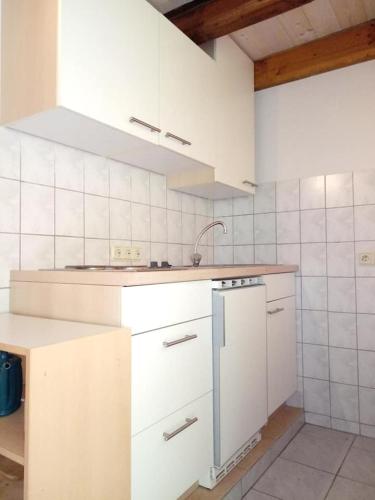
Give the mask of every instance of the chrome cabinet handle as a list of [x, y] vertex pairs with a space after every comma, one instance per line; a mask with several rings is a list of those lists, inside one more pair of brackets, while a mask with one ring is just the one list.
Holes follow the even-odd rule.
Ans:
[[258, 184], [255, 183], [251, 181], [247, 180], [243, 180], [243, 184], [246, 184], [251, 186], [252, 187], [258, 187]]
[[267, 314], [272, 315], [277, 314], [283, 311], [284, 311], [285, 308], [276, 308], [276, 309], [268, 311], [267, 310]]
[[168, 441], [189, 427], [198, 421], [198, 417], [194, 417], [192, 418], [186, 418], [185, 421], [186, 423], [174, 431], [170, 433], [164, 432], [163, 435], [165, 441]]
[[182, 145], [191, 145], [192, 143], [180, 137], [169, 132], [168, 131], [165, 135], [166, 138], [169, 138], [174, 139], [182, 143]]
[[161, 129], [152, 125], [137, 118], [132, 116], [129, 120], [132, 123], [136, 123], [147, 128], [151, 130], [151, 132], [155, 132], [160, 133], [161, 131]]
[[172, 347], [172, 346], [180, 344], [197, 338], [197, 334], [190, 334], [192, 335], [187, 335], [182, 338], [172, 341], [166, 342], [168, 341], [164, 341], [162, 345], [166, 348]]

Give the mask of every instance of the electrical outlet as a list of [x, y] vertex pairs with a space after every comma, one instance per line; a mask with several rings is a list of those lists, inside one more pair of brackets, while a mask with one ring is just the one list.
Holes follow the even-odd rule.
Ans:
[[363, 253], [359, 253], [359, 263], [362, 265], [375, 265], [375, 253], [373, 252], [361, 252]]
[[141, 251], [140, 247], [136, 247], [117, 245], [111, 245], [111, 260], [116, 261], [136, 261], [141, 259]]
[[141, 259], [141, 251], [140, 247], [132, 247], [131, 250], [131, 260], [133, 261], [137, 261]]

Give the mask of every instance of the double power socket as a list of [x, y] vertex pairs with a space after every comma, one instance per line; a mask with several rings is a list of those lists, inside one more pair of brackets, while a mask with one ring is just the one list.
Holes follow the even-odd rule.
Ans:
[[141, 251], [140, 247], [125, 246], [119, 245], [111, 245], [111, 260], [118, 261], [137, 261], [141, 260]]
[[362, 265], [375, 265], [375, 252], [361, 252], [363, 253], [359, 253], [359, 263]]

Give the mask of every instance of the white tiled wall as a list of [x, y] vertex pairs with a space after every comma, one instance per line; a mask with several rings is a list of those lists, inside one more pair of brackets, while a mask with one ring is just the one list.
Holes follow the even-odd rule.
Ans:
[[214, 202], [214, 218], [225, 220], [230, 233], [224, 238], [219, 229], [215, 230], [215, 263], [239, 263], [243, 262], [297, 264], [301, 267], [297, 280], [297, 298], [299, 391], [291, 402], [305, 407], [307, 421], [321, 425], [375, 437], [375, 266], [359, 265], [358, 253], [366, 251], [375, 251], [375, 171], [338, 174], [264, 184], [259, 187], [255, 197]]
[[[195, 235], [208, 223], [212, 221], [213, 213], [212, 201], [171, 191], [166, 188], [166, 178], [163, 176], [6, 129], [0, 127], [0, 311], [8, 311], [9, 291], [9, 270], [62, 267], [68, 264], [110, 264], [110, 243], [133, 244], [142, 248], [142, 261], [136, 264], [147, 263], [151, 260], [166, 260], [175, 265], [190, 264], [190, 256]], [[213, 235], [202, 241], [201, 251], [204, 263], [211, 263], [213, 259]]]

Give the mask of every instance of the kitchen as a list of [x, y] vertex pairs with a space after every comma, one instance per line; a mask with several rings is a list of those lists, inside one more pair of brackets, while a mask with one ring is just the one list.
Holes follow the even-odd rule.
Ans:
[[[374, 498], [372, 439], [375, 435], [374, 330], [375, 153], [372, 147], [375, 79], [372, 1], [328, 2], [314, 1], [251, 26], [237, 27], [202, 50], [146, 2], [109, 2], [63, 2], [36, 2], [46, 9], [33, 9], [33, 2], [3, 2], [2, 123], [10, 126], [0, 128], [0, 308], [4, 322], [2, 344], [24, 359], [26, 441], [13, 454], [25, 470], [25, 498], [55, 498], [56, 490], [41, 489], [58, 483], [61, 498], [131, 498], [124, 485], [130, 474], [129, 454], [132, 440], [132, 497], [136, 500], [176, 498], [190, 490], [191, 498], [347, 498]], [[67, 334], [71, 340], [101, 342], [104, 329], [88, 337], [86, 324], [109, 325], [108, 350], [123, 342], [122, 356], [127, 357], [132, 342], [131, 362], [120, 362], [116, 379], [108, 364], [107, 381], [115, 390], [120, 377], [128, 389], [127, 398], [118, 391], [111, 395], [125, 414], [122, 428], [113, 411], [106, 414], [127, 444], [121, 448], [110, 440], [110, 432], [99, 444], [83, 439], [76, 451], [90, 468], [96, 445], [103, 451], [102, 477], [68, 475], [77, 488], [64, 491], [58, 465], [77, 441], [79, 404], [69, 410], [75, 432], [65, 433], [66, 451], [53, 454], [56, 465], [47, 473], [52, 454], [34, 446], [51, 418], [58, 418], [59, 401], [36, 411], [39, 395], [32, 390], [37, 349], [65, 349]], [[262, 78], [273, 78], [271, 70], [260, 72], [268, 56], [262, 23], [279, 30], [277, 48], [269, 52], [305, 50], [323, 35], [338, 37], [362, 29], [369, 37], [362, 54], [356, 45], [349, 63], [335, 53], [318, 71], [313, 64], [293, 78], [280, 72], [268, 89]], [[241, 328], [219, 304], [235, 309], [247, 293], [248, 312], [258, 304], [253, 314], [245, 315], [254, 337], [231, 360], [232, 390], [220, 395], [223, 383], [216, 385], [219, 349]], [[233, 470], [221, 471], [232, 462], [218, 458], [213, 413], [227, 419], [240, 436], [234, 451], [245, 454]], [[185, 455], [192, 458], [174, 474], [148, 453], [154, 428], [158, 446], [176, 445], [173, 467]], [[72, 333], [62, 333], [57, 322], [43, 338], [28, 339], [23, 336], [25, 314], [32, 321], [70, 320]], [[152, 352], [153, 340], [167, 352], [180, 353], [181, 372], [164, 372], [160, 361]], [[287, 400], [291, 420], [278, 438], [266, 424], [269, 417]], [[66, 266], [148, 266], [152, 262], [175, 267], [149, 270], [61, 270]], [[205, 416], [192, 423], [195, 413], [180, 415], [182, 409], [206, 397]], [[76, 402], [88, 396], [83, 387], [58, 385], [68, 363], [51, 380], [64, 391], [74, 391]], [[342, 459], [334, 468], [323, 465], [327, 441]], [[291, 39], [292, 27], [301, 35], [298, 42], [283, 46], [279, 23]], [[246, 371], [256, 348], [263, 361], [253, 373]], [[316, 19], [334, 19], [339, 28], [327, 32]], [[105, 383], [90, 403], [105, 406]], [[236, 404], [248, 424], [229, 421]], [[213, 222], [222, 222], [203, 234], [196, 251], [194, 245], [201, 230]], [[254, 400], [262, 416], [251, 428]], [[134, 71], [125, 73], [115, 57], [128, 61]], [[208, 480], [211, 465], [218, 474], [216, 489]], [[316, 468], [318, 490], [306, 487]], [[176, 444], [196, 433], [183, 453]], [[306, 489], [289, 493], [295, 480], [303, 483]], [[296, 447], [313, 446], [310, 460]], [[203, 255], [197, 270], [190, 267], [196, 253]], [[217, 412], [218, 393], [221, 400], [234, 397]], [[88, 378], [99, 377], [91, 363], [87, 368]], [[155, 396], [152, 408], [141, 391]], [[177, 428], [189, 424], [182, 432], [165, 441]], [[48, 330], [41, 322], [26, 328]], [[269, 68], [282, 56], [270, 55]], [[134, 448], [135, 436], [147, 443]], [[56, 450], [65, 444], [54, 435]], [[253, 438], [263, 426], [261, 442]], [[273, 386], [276, 403], [269, 404]], [[248, 383], [237, 383], [246, 372]], [[253, 91], [253, 65], [255, 69], [255, 99]], [[297, 321], [289, 321], [295, 307]], [[14, 43], [24, 37], [30, 44]], [[178, 345], [163, 345], [183, 339]], [[81, 322], [82, 332], [73, 329]]]

